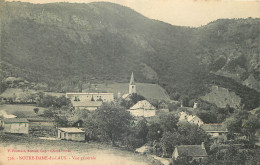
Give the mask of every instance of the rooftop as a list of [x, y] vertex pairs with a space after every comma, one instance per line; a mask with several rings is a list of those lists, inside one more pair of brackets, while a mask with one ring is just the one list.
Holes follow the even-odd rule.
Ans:
[[130, 108], [130, 110], [142, 109], [149, 110], [155, 110], [156, 108], [146, 100], [142, 100], [142, 101], [137, 102], [135, 105]]
[[200, 145], [183, 145], [179, 146], [176, 146], [176, 148], [178, 152], [179, 155], [183, 155], [184, 154], [188, 156], [207, 156], [207, 154], [205, 148], [201, 148], [203, 147]]
[[113, 95], [113, 93], [66, 93], [66, 95]]
[[222, 124], [216, 123], [218, 124], [202, 124], [201, 127], [204, 131], [209, 132], [228, 132], [226, 127]]
[[28, 123], [28, 120], [25, 118], [7, 118], [3, 120], [5, 121], [3, 122], [8, 123]]
[[64, 132], [75, 133], [83, 133], [85, 132], [77, 128], [73, 127], [68, 127], [66, 128], [57, 128], [60, 130]]

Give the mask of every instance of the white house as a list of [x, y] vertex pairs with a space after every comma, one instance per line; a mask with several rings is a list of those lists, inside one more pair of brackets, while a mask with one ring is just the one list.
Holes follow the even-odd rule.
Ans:
[[190, 115], [185, 112], [181, 111], [183, 112], [180, 112], [180, 115], [179, 122], [187, 122], [201, 126], [200, 125], [204, 124], [204, 123], [198, 116], [194, 115]]
[[28, 134], [29, 132], [29, 123], [27, 119], [21, 118], [7, 118], [9, 119], [4, 119], [3, 124], [3, 128], [4, 128], [3, 132], [7, 133], [24, 134]]
[[133, 116], [140, 117], [140, 116], [145, 117], [151, 117], [156, 115], [156, 108], [152, 105], [146, 100], [142, 100], [142, 101], [137, 102], [135, 105], [130, 108], [130, 110], [128, 110]]
[[85, 132], [77, 128], [73, 127], [68, 127], [70, 128], [58, 128], [58, 138], [61, 139], [67, 140], [78, 141], [85, 141]]

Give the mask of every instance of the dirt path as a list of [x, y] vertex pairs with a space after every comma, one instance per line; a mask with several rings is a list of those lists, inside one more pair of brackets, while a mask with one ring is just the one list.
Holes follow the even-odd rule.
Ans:
[[[114, 148], [108, 145], [103, 145], [96, 143], [86, 143], [67, 141], [60, 140], [54, 141], [38, 139], [26, 137], [22, 137], [10, 135], [6, 136], [7, 135], [0, 137], [0, 156], [0, 164], [15, 165], [25, 164], [30, 165], [36, 165], [40, 164], [47, 165], [51, 164], [68, 165], [70, 164], [77, 165], [85, 164], [96, 165], [143, 165], [152, 164], [149, 159], [145, 156], [140, 155], [135, 153]], [[10, 159], [15, 159], [13, 160], [7, 160]]]

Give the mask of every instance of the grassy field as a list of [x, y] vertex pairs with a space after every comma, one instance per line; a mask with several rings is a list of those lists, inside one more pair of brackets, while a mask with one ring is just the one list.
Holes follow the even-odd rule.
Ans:
[[[4, 111], [8, 114], [11, 115], [9, 114], [14, 114], [18, 112], [24, 114], [26, 116], [36, 116], [36, 115], [33, 110], [36, 106], [35, 105], [31, 105], [17, 104], [4, 104], [0, 105], [0, 111]], [[36, 107], [40, 109], [39, 110], [38, 114], [43, 114], [43, 113], [45, 109], [45, 108], [40, 107]]]
[[[168, 100], [170, 99], [169, 96], [164, 89], [160, 86], [156, 84], [142, 83], [136, 83], [136, 85], [137, 93], [143, 96], [148, 99]], [[84, 85], [84, 89], [83, 92], [97, 92], [95, 91], [104, 92], [109, 92], [117, 94], [119, 91], [121, 94], [125, 94], [128, 93], [128, 88], [129, 84], [127, 83], [112, 83], [108, 84], [96, 84], [96, 87], [94, 88], [87, 85]]]
[[[37, 91], [32, 89], [28, 89], [24, 90], [20, 88], [10, 88], [6, 89], [3, 93], [2, 92], [0, 96], [3, 97], [8, 98], [6, 97], [11, 97], [15, 94], [17, 98], [20, 97], [22, 97], [28, 94], [31, 94], [39, 92], [44, 92], [42, 91]], [[49, 95], [59, 97], [66, 94], [62, 93], [52, 92], [45, 92], [44, 91], [45, 95]]]
[[[75, 142], [71, 141], [57, 140], [52, 141], [22, 136], [8, 135], [0, 135], [0, 141], [1, 149], [0, 160], [4, 161], [3, 164], [7, 163], [10, 164], [28, 164], [30, 165], [43, 163], [46, 164], [57, 164], [64, 165], [71, 164], [78, 165], [85, 164], [104, 165], [102, 164], [111, 165], [141, 165], [154, 164], [148, 157], [127, 151], [121, 150], [110, 146], [105, 144], [91, 143]], [[19, 160], [19, 156], [56, 156], [62, 156], [66, 157], [66, 160], [22, 160], [24, 161]], [[26, 152], [8, 152], [8, 149], [22, 150], [26, 150]], [[9, 155], [16, 159], [11, 161], [6, 160]], [[39, 152], [27, 152], [28, 148], [30, 150], [38, 150]], [[96, 159], [82, 160], [86, 157], [91, 157]], [[54, 150], [57, 151], [66, 150], [66, 152], [50, 152]], [[79, 160], [72, 159], [78, 156]], [[40, 151], [45, 151], [41, 153]]]

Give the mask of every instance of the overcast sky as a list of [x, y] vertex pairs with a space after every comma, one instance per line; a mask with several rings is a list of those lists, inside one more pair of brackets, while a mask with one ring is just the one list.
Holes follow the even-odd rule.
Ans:
[[[18, 0], [23, 2], [40, 3], [66, 2], [71, 2], [86, 3], [98, 1], [105, 1], [117, 3], [122, 5], [127, 6], [148, 17], [154, 19], [160, 20], [174, 25], [189, 26], [199, 26], [204, 25], [214, 20], [221, 18], [246, 18], [251, 17], [256, 18], [260, 18], [260, 0]], [[13, 1], [11, 0], [5, 0], [8, 1]]]

